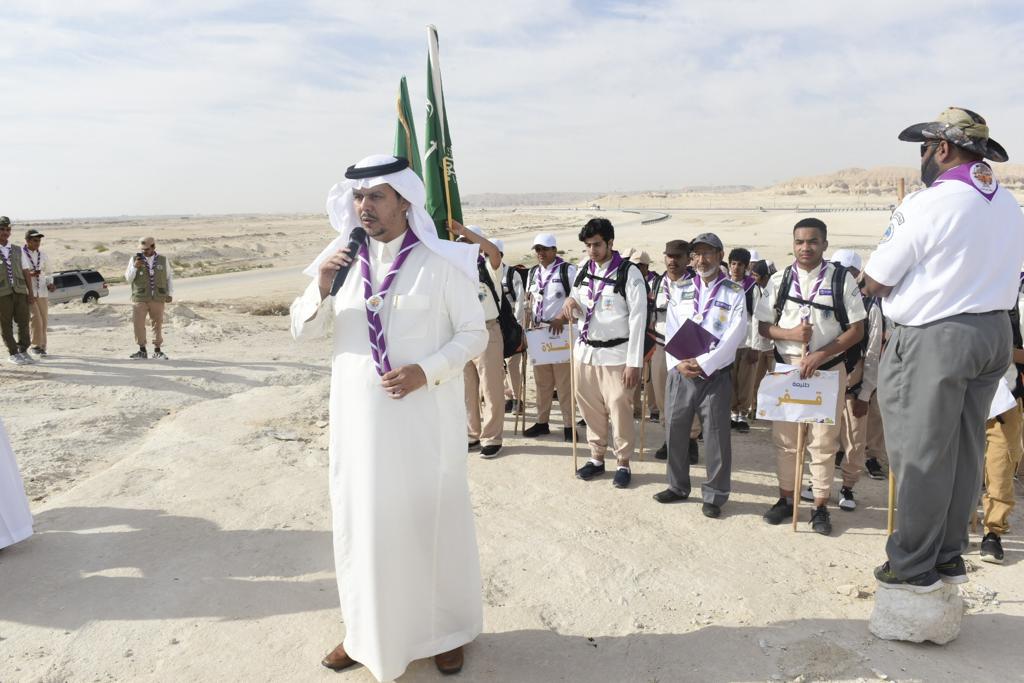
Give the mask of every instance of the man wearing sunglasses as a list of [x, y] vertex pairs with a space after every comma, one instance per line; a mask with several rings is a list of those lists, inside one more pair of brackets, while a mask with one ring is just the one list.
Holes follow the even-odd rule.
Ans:
[[1015, 198], [997, 182], [985, 159], [1003, 163], [1009, 159], [1003, 147], [990, 138], [986, 120], [971, 110], [949, 107], [933, 121], [912, 125], [900, 133], [899, 140], [921, 142], [921, 176], [926, 188], [907, 196], [892, 216], [890, 224], [865, 269], [865, 291], [883, 298], [884, 310], [896, 325], [880, 364], [878, 394], [891, 466], [898, 487], [895, 532], [887, 541], [888, 561], [874, 570], [880, 587], [922, 593], [968, 580], [962, 554], [968, 548], [968, 524], [981, 487], [986, 421], [998, 383], [1011, 365], [1012, 337], [1007, 311], [1016, 305], [1019, 273], [1024, 257], [1024, 218]]

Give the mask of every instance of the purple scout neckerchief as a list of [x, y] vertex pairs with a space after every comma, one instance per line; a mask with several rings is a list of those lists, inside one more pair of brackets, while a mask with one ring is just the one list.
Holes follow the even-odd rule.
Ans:
[[591, 276], [588, 283], [588, 292], [591, 305], [587, 310], [582, 328], [580, 334], [580, 340], [585, 342], [588, 338], [589, 326], [599, 299], [607, 283], [608, 276], [618, 268], [623, 260], [618, 251], [613, 251], [613, 255], [605, 271], [600, 284], [595, 290], [595, 275], [597, 267], [595, 262], [591, 259], [588, 265], [588, 271]]
[[[702, 324], [710, 309], [712, 303], [715, 297], [727, 278], [724, 273], [719, 271], [718, 276], [713, 282], [707, 285], [703, 282], [703, 278], [698, 276], [694, 278], [695, 297], [694, 298], [694, 314], [691, 318], [698, 324]], [[697, 310], [703, 297], [703, 292], [706, 286], [710, 288], [705, 301], [698, 314]]]
[[756, 283], [756, 279], [751, 275], [747, 275], [740, 283], [744, 291], [745, 292], [749, 291], [752, 286]]
[[381, 284], [378, 292], [374, 294], [370, 274], [369, 257], [367, 243], [363, 243], [358, 253], [367, 313], [368, 329], [371, 351], [378, 375], [382, 376], [392, 370], [387, 353], [387, 345], [379, 313], [383, 306], [390, 287], [413, 247], [420, 241], [412, 230], [408, 230], [395, 259]]
[[32, 251], [27, 248], [27, 246], [23, 246], [22, 250], [24, 254], [28, 259], [33, 271], [39, 271], [41, 264], [41, 252], [38, 251], [36, 252], [39, 256], [38, 262], [32, 255]]
[[986, 162], [968, 162], [947, 170], [937, 179], [933, 182], [932, 186], [948, 181], [959, 181], [977, 190], [986, 200], [990, 202], [998, 190], [998, 184], [994, 177], [991, 167]]
[[800, 281], [800, 274], [797, 261], [795, 261], [792, 267], [795, 275], [792, 279], [792, 286], [796, 294], [796, 298], [806, 301], [807, 303], [800, 306], [799, 313], [802, 320], [809, 320], [811, 313], [811, 309], [809, 304], [813, 302], [823, 282], [828, 262], [823, 260], [817, 277], [811, 291], [810, 295], [805, 299], [803, 296]]
[[542, 321], [543, 306], [547, 286], [550, 282], [559, 266], [564, 262], [560, 257], [556, 256], [549, 269], [547, 277], [542, 277], [538, 271], [538, 290], [539, 294], [534, 319], [539, 322]]
[[[14, 283], [14, 279], [13, 268], [9, 256], [9, 254], [5, 254], [4, 250], [0, 248], [0, 259], [4, 264], [6, 268], [6, 272], [8, 281], [12, 286]], [[8, 245], [8, 253], [10, 248]]]
[[153, 264], [151, 267], [148, 259], [144, 255], [143, 260], [147, 270], [149, 281], [149, 290], [151, 294], [155, 294], [156, 288], [155, 268], [156, 262], [155, 260], [157, 256], [156, 252], [154, 250], [153, 259]]

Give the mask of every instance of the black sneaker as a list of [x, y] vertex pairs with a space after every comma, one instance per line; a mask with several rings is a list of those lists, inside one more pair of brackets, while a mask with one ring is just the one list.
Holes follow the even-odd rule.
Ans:
[[660, 421], [660, 411], [656, 410], [651, 410], [650, 415], [650, 422], [656, 422]]
[[617, 468], [613, 480], [613, 486], [622, 489], [627, 488], [631, 480], [631, 473], [629, 469]]
[[156, 349], [152, 357], [155, 359], [168, 360], [168, 356], [161, 351], [160, 349]]
[[845, 457], [845, 452], [841, 450], [836, 452], [835, 457], [835, 466], [840, 467], [842, 462]]
[[856, 502], [854, 498], [852, 487], [843, 486], [840, 490], [839, 508], [844, 511], [852, 511], [856, 509]]
[[688, 454], [690, 464], [697, 464], [699, 458], [698, 443], [696, 439], [689, 439]]
[[980, 552], [981, 560], [986, 562], [1000, 564], [1004, 563], [1004, 552], [1001, 543], [1001, 537], [997, 534], [993, 532], [989, 532], [982, 539]]
[[667, 443], [663, 443], [663, 445], [657, 449], [654, 455], [655, 458], [661, 460], [667, 460], [668, 454]]
[[937, 564], [935, 569], [938, 574], [941, 581], [947, 584], [962, 584], [968, 581], [965, 562], [961, 556], [957, 556], [948, 562]]
[[513, 406], [513, 400], [511, 399], [506, 399], [504, 406], [504, 411], [506, 414], [512, 412]]
[[488, 445], [482, 447], [480, 452], [481, 458], [488, 459], [496, 457], [502, 448], [502, 444], [495, 444], [493, 445]]
[[532, 438], [537, 436], [550, 434], [549, 423], [537, 423], [523, 431], [523, 436]]
[[129, 358], [134, 360], [143, 359], [147, 359], [148, 357], [147, 351], [144, 349], [140, 349], [140, 350], [130, 355]]
[[586, 423], [584, 419], [581, 418], [577, 423], [577, 426], [584, 427], [586, 427]]
[[884, 480], [886, 477], [886, 473], [876, 458], [870, 458], [865, 461], [865, 468], [869, 477], [876, 480]]
[[898, 589], [918, 593], [927, 593], [939, 589], [943, 584], [937, 571], [932, 569], [905, 580], [899, 579], [892, 570], [888, 561], [874, 569], [874, 575], [880, 587], [890, 589]]
[[[573, 427], [563, 427], [564, 441], [569, 442], [571, 443], [573, 439], [574, 429]], [[579, 440], [579, 437], [577, 433], [577, 440]]]
[[475, 448], [480, 446], [480, 441], [478, 440], [473, 440], [468, 442], [468, 449], [471, 450]]
[[596, 465], [592, 462], [588, 461], [584, 466], [577, 470], [576, 477], [582, 480], [587, 481], [598, 475], [602, 475], [606, 472], [604, 464]]
[[702, 512], [705, 517], [712, 518], [719, 518], [721, 515], [721, 510], [720, 506], [705, 502], [702, 506]]
[[700, 431], [697, 437], [697, 441], [702, 442], [704, 441], [703, 431]]
[[787, 501], [785, 497], [781, 497], [763, 516], [764, 521], [773, 525], [777, 525], [788, 519], [792, 518], [793, 514], [793, 505]]
[[814, 532], [824, 535], [830, 535], [832, 531], [832, 527], [830, 519], [830, 514], [826, 506], [822, 505], [815, 508], [810, 519], [810, 524]]
[[738, 416], [736, 423], [736, 429], [738, 433], [744, 434], [749, 433], [750, 430], [749, 425], [744, 417]]

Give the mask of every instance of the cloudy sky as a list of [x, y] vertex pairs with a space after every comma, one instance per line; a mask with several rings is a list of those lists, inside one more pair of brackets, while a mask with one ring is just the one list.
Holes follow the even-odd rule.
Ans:
[[985, 116], [1014, 161], [1024, 158], [1024, 10], [1019, 3], [929, 0], [835, 2], [739, 1], [586, 2], [565, 0], [366, 2], [328, 0], [5, 0], [0, 5], [0, 91], [4, 95], [0, 115], [0, 212], [16, 219], [147, 214], [322, 211], [326, 191], [352, 162], [370, 153], [391, 150], [394, 134], [394, 101], [400, 76], [407, 75], [422, 144], [426, 61], [426, 23], [436, 23], [455, 159], [462, 193], [665, 189], [704, 184], [760, 184], [852, 166], [916, 165], [916, 148], [894, 138], [906, 124], [930, 119], [948, 104], [971, 107]]

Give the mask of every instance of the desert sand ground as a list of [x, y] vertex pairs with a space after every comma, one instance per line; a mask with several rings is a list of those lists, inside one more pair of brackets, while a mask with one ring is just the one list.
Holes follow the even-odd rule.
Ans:
[[[344, 635], [334, 581], [326, 482], [328, 344], [292, 342], [282, 310], [307, 282], [300, 270], [333, 234], [321, 216], [236, 216], [47, 224], [44, 245], [59, 267], [98, 266], [108, 277], [121, 273], [139, 235], [150, 234], [182, 270], [166, 327], [168, 362], [135, 362], [125, 286], [94, 306], [76, 303], [51, 309], [50, 358], [34, 367], [0, 367], [5, 419], [37, 521], [35, 537], [0, 552], [0, 681], [371, 681], [365, 669], [329, 673], [318, 661]], [[809, 532], [805, 503], [799, 532], [765, 525], [759, 516], [777, 497], [768, 423], [756, 422], [749, 435], [734, 435], [734, 491], [721, 520], [706, 520], [695, 502], [663, 506], [650, 499], [664, 484], [664, 464], [650, 457], [663, 438], [658, 424], [645, 424], [646, 459], [635, 463], [631, 489], [614, 490], [608, 478], [587, 483], [573, 479], [569, 445], [556, 438], [514, 438], [510, 415], [502, 457], [487, 462], [470, 453], [470, 481], [477, 518], [485, 602], [485, 633], [468, 647], [464, 681], [1021, 680], [1019, 641], [1024, 628], [1023, 514], [1014, 512], [1005, 567], [982, 564], [974, 535], [965, 594], [970, 607], [959, 639], [943, 647], [879, 641], [866, 630], [875, 588], [870, 570], [884, 558], [886, 483], [865, 479], [857, 486], [859, 509], [850, 514], [833, 509], [834, 536], [825, 538]], [[505, 239], [508, 262], [526, 261], [534, 233], [554, 232], [570, 257], [581, 253], [574, 234], [590, 215], [607, 215], [618, 228], [617, 248], [645, 248], [657, 259], [666, 240], [713, 230], [730, 246], [754, 247], [781, 265], [789, 261], [789, 229], [813, 202], [803, 197], [801, 210], [708, 209], [702, 197], [679, 210], [650, 208], [651, 213], [547, 207], [467, 210], [466, 219]], [[879, 209], [826, 212], [832, 249], [852, 246], [866, 256], [888, 222], [887, 200], [875, 199]], [[414, 662], [401, 681], [440, 680], [431, 661]], [[695, 485], [703, 479], [703, 459], [694, 471]], [[659, 210], [671, 217], [645, 225]], [[766, 205], [763, 197], [746, 198], [750, 206]]]

